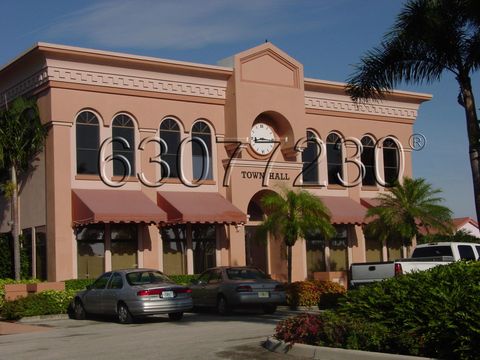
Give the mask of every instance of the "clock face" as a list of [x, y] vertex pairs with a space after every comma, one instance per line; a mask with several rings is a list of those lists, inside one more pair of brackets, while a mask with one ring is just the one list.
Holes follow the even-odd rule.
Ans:
[[252, 127], [251, 132], [251, 139], [250, 144], [252, 148], [257, 154], [262, 155], [267, 155], [273, 150], [274, 146], [274, 142], [275, 138], [274, 133], [271, 127], [263, 123], [257, 123]]

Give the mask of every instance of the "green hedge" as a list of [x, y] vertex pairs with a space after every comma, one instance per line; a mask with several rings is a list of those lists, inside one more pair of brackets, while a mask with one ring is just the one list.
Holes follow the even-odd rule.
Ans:
[[[308, 342], [315, 345], [340, 346], [347, 348], [405, 354], [443, 359], [480, 359], [480, 268], [480, 262], [457, 262], [446, 266], [438, 266], [427, 271], [418, 272], [376, 283], [347, 292], [335, 312], [327, 312], [315, 320], [298, 319], [296, 325], [299, 329], [293, 331], [291, 323], [281, 322], [277, 328], [277, 337], [288, 342], [303, 341], [301, 334], [306, 331], [314, 330], [315, 336], [308, 338]], [[312, 322], [317, 327], [311, 327]]]
[[340, 297], [342, 297], [346, 290], [342, 285], [331, 281], [299, 281], [286, 285], [286, 292], [287, 304], [294, 307], [299, 306], [319, 306], [322, 308], [330, 308], [335, 307]]
[[81, 290], [86, 289], [87, 286], [92, 284], [95, 280], [96, 279], [73, 279], [64, 281], [65, 283], [65, 290], [74, 290], [78, 291]]
[[197, 279], [198, 275], [167, 275], [168, 277], [176, 283], [182, 285], [189, 285], [192, 281]]
[[16, 320], [28, 316], [56, 314], [62, 314], [67, 313], [68, 306], [75, 295], [75, 291], [62, 291], [48, 290], [39, 293], [30, 295], [26, 297], [11, 301], [6, 302], [1, 310], [2, 317], [9, 320]]

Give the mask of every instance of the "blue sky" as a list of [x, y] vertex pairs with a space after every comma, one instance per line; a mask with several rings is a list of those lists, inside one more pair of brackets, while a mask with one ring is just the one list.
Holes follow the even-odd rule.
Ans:
[[[305, 77], [345, 82], [363, 53], [379, 43], [383, 35], [390, 27], [405, 1], [397, 0], [240, 0], [111, 0], [99, 1], [79, 0], [75, 1], [53, 0], [2, 0], [0, 4], [0, 64], [4, 64], [39, 41], [71, 45], [210, 64], [268, 40], [304, 64]], [[425, 178], [437, 188], [442, 189], [444, 198], [457, 217], [468, 216], [475, 218], [473, 191], [467, 146], [464, 110], [457, 104], [458, 86], [452, 76], [445, 74], [440, 83], [422, 86], [399, 85], [399, 89], [431, 93], [435, 98], [421, 106], [414, 131], [426, 135], [428, 145], [422, 150], [414, 153], [414, 176]], [[480, 75], [476, 74], [473, 81], [478, 106]]]

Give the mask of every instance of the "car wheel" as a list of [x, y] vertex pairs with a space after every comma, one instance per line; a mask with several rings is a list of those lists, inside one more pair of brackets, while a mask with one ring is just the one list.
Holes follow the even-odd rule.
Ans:
[[82, 303], [80, 300], [76, 300], [74, 306], [74, 318], [77, 320], [84, 320], [86, 317], [86, 312]]
[[134, 318], [133, 317], [128, 309], [127, 305], [123, 303], [121, 303], [118, 305], [117, 314], [119, 323], [125, 324], [129, 324], [133, 322]]
[[221, 315], [227, 315], [231, 312], [231, 308], [228, 303], [225, 297], [224, 296], [220, 296], [218, 299], [217, 304], [217, 312]]
[[277, 306], [276, 305], [266, 304], [268, 305], [263, 305], [263, 310], [265, 314], [273, 314], [277, 310]]
[[182, 319], [183, 317], [183, 312], [177, 312], [173, 313], [169, 313], [168, 315], [170, 319], [170, 320], [174, 321], [178, 321]]

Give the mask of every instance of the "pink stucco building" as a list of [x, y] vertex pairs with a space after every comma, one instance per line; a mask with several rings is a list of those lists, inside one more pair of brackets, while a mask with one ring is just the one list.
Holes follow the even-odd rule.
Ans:
[[[293, 250], [293, 279], [297, 280], [314, 277], [345, 282], [349, 263], [400, 257], [401, 249], [397, 242], [382, 244], [374, 239], [366, 239], [362, 230], [365, 212], [377, 194], [385, 191], [385, 183], [412, 172], [409, 141], [419, 105], [430, 95], [398, 91], [391, 93], [384, 101], [371, 105], [355, 105], [346, 94], [343, 83], [304, 78], [303, 65], [270, 43], [241, 52], [215, 66], [175, 61], [44, 43], [39, 43], [0, 70], [0, 96], [9, 101], [20, 95], [36, 95], [42, 122], [50, 125], [45, 150], [34, 163], [36, 167], [20, 192], [21, 230], [31, 239], [35, 276], [55, 280], [94, 277], [106, 270], [133, 266], [158, 268], [169, 274], [193, 274], [215, 265], [256, 265], [279, 279], [286, 279], [286, 251], [281, 241], [270, 236], [264, 241], [254, 241], [254, 231], [264, 216], [259, 201], [265, 193], [278, 190], [280, 186], [300, 186], [321, 197], [332, 213], [332, 223], [337, 227], [337, 236], [327, 241], [313, 231], [308, 237], [297, 242]], [[4, 198], [0, 206], [0, 232], [9, 231], [10, 207]], [[365, 177], [359, 177], [359, 161], [365, 165]], [[357, 153], [360, 143], [363, 147], [363, 154]]]

